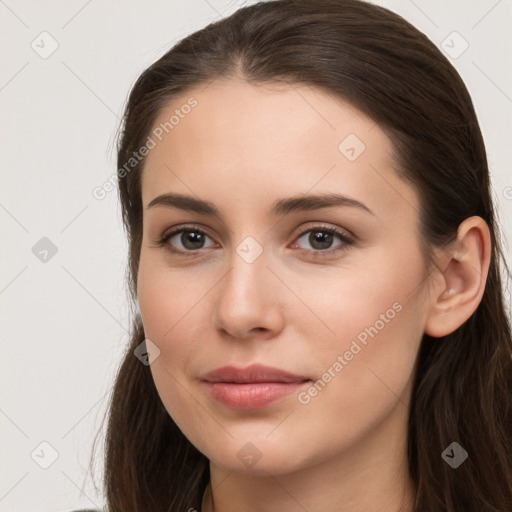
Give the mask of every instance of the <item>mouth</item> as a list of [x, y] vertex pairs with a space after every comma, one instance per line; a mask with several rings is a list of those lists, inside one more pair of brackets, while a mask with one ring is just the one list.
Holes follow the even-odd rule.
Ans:
[[295, 374], [276, 368], [255, 364], [245, 368], [239, 368], [232, 366], [226, 366], [212, 371], [204, 375], [202, 379], [210, 394], [216, 401], [229, 408], [245, 410], [256, 409], [271, 405], [297, 391], [312, 380], [308, 377]]
[[212, 383], [235, 383], [239, 384], [262, 383], [292, 383], [303, 382], [310, 379], [306, 376], [296, 375], [280, 369], [259, 364], [254, 364], [244, 368], [239, 368], [232, 365], [218, 368], [204, 375], [201, 380]]

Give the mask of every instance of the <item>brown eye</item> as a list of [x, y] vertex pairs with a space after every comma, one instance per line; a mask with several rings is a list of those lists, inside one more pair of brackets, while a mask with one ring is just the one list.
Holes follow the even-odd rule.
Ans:
[[193, 227], [177, 229], [163, 236], [159, 241], [159, 245], [166, 246], [167, 249], [175, 253], [184, 253], [182, 254], [198, 252], [199, 250], [207, 248], [215, 244], [205, 245], [207, 239], [211, 240], [211, 238], [202, 230]]
[[[353, 244], [354, 240], [346, 234], [332, 227], [321, 226], [317, 226], [303, 231], [298, 235], [297, 242], [293, 245], [298, 245], [300, 240], [304, 240], [303, 244], [308, 245], [309, 243], [310, 248], [301, 248], [303, 253], [321, 257], [325, 255], [327, 256], [342, 250], [346, 250], [348, 246]], [[337, 238], [340, 243], [335, 243]]]
[[[331, 248], [335, 237], [333, 234], [326, 231], [310, 230], [307, 237], [307, 241], [314, 250], [318, 250], [327, 249]], [[305, 234], [300, 238], [304, 238]]]

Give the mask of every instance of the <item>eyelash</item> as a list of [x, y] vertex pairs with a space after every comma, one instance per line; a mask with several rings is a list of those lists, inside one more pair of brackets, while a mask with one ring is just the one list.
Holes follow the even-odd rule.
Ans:
[[[306, 229], [302, 231], [296, 236], [295, 240], [297, 240], [307, 233], [312, 232], [319, 232], [328, 233], [339, 237], [342, 243], [336, 247], [326, 250], [304, 249], [297, 249], [302, 255], [319, 259], [332, 256], [340, 252], [347, 250], [347, 248], [355, 243], [354, 238], [330, 226], [318, 225]], [[184, 226], [164, 234], [160, 236], [156, 243], [157, 247], [163, 247], [168, 251], [174, 254], [181, 255], [187, 257], [195, 257], [202, 249], [185, 251], [173, 248], [168, 242], [174, 235], [186, 232], [192, 232], [201, 234], [211, 238], [204, 230], [192, 225], [190, 226]]]

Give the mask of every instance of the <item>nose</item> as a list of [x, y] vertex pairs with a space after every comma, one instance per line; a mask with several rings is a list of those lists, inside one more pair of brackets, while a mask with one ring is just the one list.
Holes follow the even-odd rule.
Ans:
[[260, 339], [268, 339], [277, 335], [283, 328], [284, 323], [282, 301], [285, 300], [283, 285], [270, 268], [272, 264], [265, 250], [252, 262], [243, 258], [234, 249], [230, 262], [230, 268], [215, 288], [214, 326], [223, 336], [239, 340], [246, 340], [256, 337]]

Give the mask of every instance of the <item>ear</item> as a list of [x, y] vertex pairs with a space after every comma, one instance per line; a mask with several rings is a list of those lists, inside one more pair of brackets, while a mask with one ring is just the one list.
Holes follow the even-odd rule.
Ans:
[[463, 324], [473, 313], [479, 305], [484, 292], [491, 256], [491, 241], [490, 232], [487, 224], [481, 217], [473, 216], [463, 221], [458, 228], [457, 239], [445, 250], [447, 255], [443, 258], [442, 267], [438, 269], [441, 274], [440, 285], [435, 288], [425, 327], [425, 333], [433, 337], [440, 337], [450, 334]]

